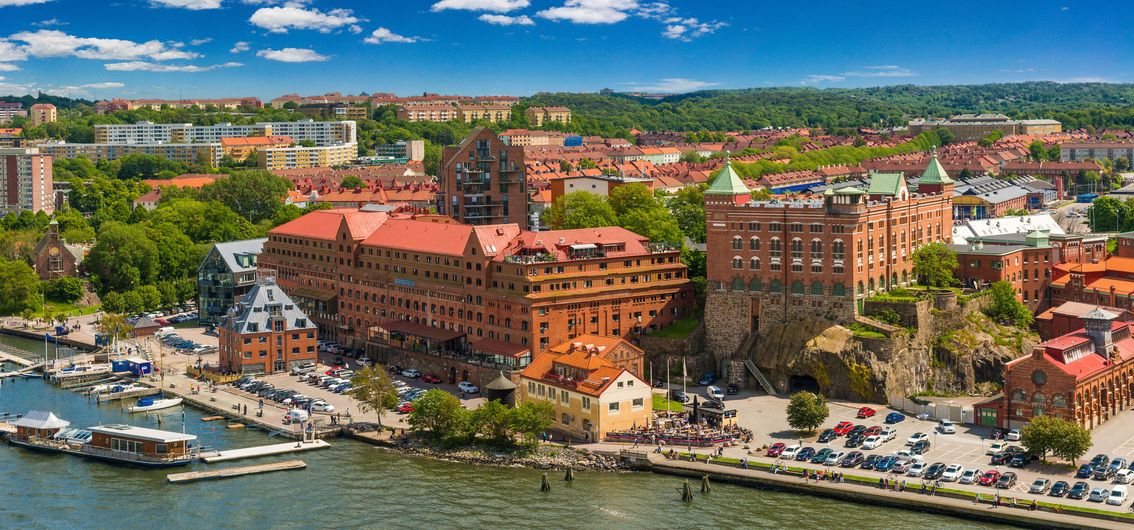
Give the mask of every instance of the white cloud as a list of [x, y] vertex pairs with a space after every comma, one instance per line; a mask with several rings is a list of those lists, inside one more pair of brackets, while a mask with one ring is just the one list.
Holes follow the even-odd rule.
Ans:
[[515, 25], [531, 26], [535, 24], [533, 20], [528, 15], [512, 16], [485, 13], [479, 16], [478, 19], [482, 21], [490, 24], [506, 26]]
[[182, 8], [192, 10], [200, 10], [219, 9], [221, 6], [221, 0], [150, 0], [151, 6], [157, 7]]
[[21, 47], [16, 45], [10, 41], [2, 39], [0, 39], [0, 61], [21, 61], [27, 59], [27, 52]]
[[290, 29], [311, 29], [326, 33], [345, 27], [356, 33], [362, 30], [354, 27], [363, 20], [353, 15], [352, 11], [348, 9], [334, 9], [323, 13], [317, 9], [305, 9], [297, 4], [289, 4], [281, 7], [273, 7], [261, 8], [254, 12], [248, 21], [254, 25], [275, 33], [285, 33]]
[[12, 64], [0, 63], [0, 71], [17, 71], [21, 69], [16, 65]]
[[717, 30], [728, 25], [727, 23], [717, 21], [707, 22], [702, 22], [696, 18], [692, 18], [670, 17], [663, 20], [666, 25], [662, 33], [666, 38], [688, 42], [698, 37], [715, 32]]
[[811, 74], [801, 81], [801, 84], [813, 84], [835, 82], [846, 80], [845, 76], [838, 75], [818, 74]]
[[388, 28], [380, 27], [371, 32], [373, 33], [363, 41], [369, 44], [382, 44], [387, 42], [396, 43], [413, 43], [422, 39], [419, 37], [408, 37], [391, 32]]
[[31, 23], [33, 26], [42, 27], [48, 27], [57, 26], [68, 25], [69, 23], [62, 21], [57, 18], [53, 18]]
[[637, 0], [566, 0], [563, 6], [549, 8], [537, 12], [537, 16], [555, 21], [567, 21], [579, 24], [611, 24], [620, 22], [629, 17], [631, 12], [639, 7]]
[[665, 93], [680, 93], [706, 89], [717, 85], [720, 83], [702, 81], [693, 79], [683, 78], [663, 78], [651, 83], [644, 84], [633, 82], [623, 84], [633, 91]]
[[104, 65], [105, 69], [109, 71], [137, 71], [160, 72], [201, 72], [214, 70], [222, 68], [226, 68], [243, 66], [242, 63], [231, 62], [215, 65], [206, 66], [190, 65], [175, 65], [155, 63], [143, 61], [129, 61], [131, 62], [113, 63], [108, 63]]
[[209, 43], [213, 41], [213, 38], [209, 37], [205, 37], [207, 38], [196, 39], [190, 40], [190, 45], [197, 46]]
[[278, 50], [268, 49], [257, 51], [256, 56], [275, 61], [294, 63], [327, 61], [330, 57], [322, 55], [311, 49], [295, 48], [285, 48]]
[[103, 89], [120, 88], [125, 87], [125, 84], [120, 82], [103, 82], [99, 83], [94, 83], [81, 85], [81, 88], [98, 89]]
[[[78, 37], [56, 30], [41, 29], [35, 32], [21, 32], [8, 37], [12, 41], [16, 41], [26, 43], [17, 50], [27, 56], [42, 57], [65, 57], [70, 56], [86, 59], [111, 60], [129, 60], [147, 58], [155, 60], [190, 59], [200, 57], [200, 54], [173, 49], [160, 41], [153, 40], [140, 43], [128, 40]], [[3, 41], [0, 41], [0, 60], [5, 60]]]
[[239, 41], [235, 43], [231, 49], [230, 48], [230, 53], [241, 53], [250, 50], [250, 44], [245, 41]]
[[487, 11], [501, 13], [509, 12], [514, 10], [528, 7], [530, 4], [530, 0], [441, 0], [432, 5], [431, 10], [435, 12], [446, 10], [456, 10]]
[[0, 0], [0, 7], [18, 6], [22, 6], [38, 4], [47, 3], [53, 0]]

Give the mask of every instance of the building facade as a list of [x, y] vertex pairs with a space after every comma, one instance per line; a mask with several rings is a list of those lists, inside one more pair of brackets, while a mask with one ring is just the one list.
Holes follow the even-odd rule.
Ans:
[[0, 215], [24, 211], [52, 213], [55, 208], [53, 185], [53, 159], [50, 154], [41, 152], [39, 148], [0, 148]]
[[80, 266], [85, 257], [89, 247], [85, 245], [69, 244], [61, 238], [57, 222], [53, 220], [49, 225], [48, 230], [45, 234], [37, 243], [33, 252], [34, 266], [37, 274], [41, 280], [52, 280], [67, 277], [78, 277], [80, 273]]
[[530, 107], [525, 110], [525, 114], [532, 126], [539, 127], [543, 126], [546, 122], [557, 122], [565, 125], [571, 123], [571, 111], [566, 107]]
[[19, 102], [10, 102], [0, 101], [0, 123], [6, 123], [17, 117], [26, 117], [28, 113], [23, 107], [23, 104]]
[[610, 352], [601, 346], [578, 341], [573, 341], [544, 352], [520, 373], [517, 394], [520, 402], [549, 402], [553, 408], [555, 420], [551, 430], [579, 441], [602, 441], [609, 432], [648, 426], [652, 420], [652, 390], [645, 380], [626, 369], [618, 367], [610, 359]]
[[947, 119], [919, 119], [911, 120], [908, 124], [910, 136], [916, 136], [923, 132], [931, 131], [940, 128], [950, 131], [958, 141], [972, 141], [979, 140], [988, 136], [994, 132], [1001, 132], [1004, 136], [1013, 135], [1041, 135], [1057, 133], [1061, 132], [1061, 123], [1055, 120], [1045, 119], [1020, 120], [1012, 119], [1002, 114], [960, 114]]
[[915, 282], [912, 255], [919, 246], [936, 242], [951, 243], [953, 183], [934, 157], [919, 181], [919, 194], [911, 193], [902, 174], [873, 174], [867, 190], [849, 187], [825, 192], [824, 196], [782, 201], [753, 201], [747, 188], [728, 162], [705, 193], [707, 220], [707, 268], [708, 290], [706, 325], [710, 351], [731, 353], [749, 333], [765, 329], [769, 324], [793, 318], [822, 316], [833, 321], [849, 321], [860, 311], [863, 301], [873, 294]]
[[31, 106], [28, 115], [30, 126], [37, 126], [57, 121], [57, 109], [53, 104], [39, 103]]
[[218, 327], [219, 361], [221, 369], [231, 373], [256, 374], [270, 374], [288, 371], [298, 364], [308, 361], [316, 361], [317, 328], [269, 275], [262, 275], [255, 283], [241, 301], [232, 307], [222, 319]]
[[204, 325], [215, 325], [225, 316], [231, 307], [245, 296], [257, 280], [257, 257], [262, 251], [266, 238], [248, 240], [216, 243], [203, 260], [197, 271], [199, 322]]
[[953, 274], [966, 286], [981, 289], [1000, 281], [1009, 282], [1015, 290], [1017, 298], [1033, 312], [1046, 303], [1052, 268], [1058, 258], [1058, 250], [1049, 243], [1048, 235], [1040, 230], [1034, 230], [1028, 234], [985, 238], [970, 238], [964, 245], [950, 245], [957, 255], [958, 267]]
[[517, 223], [523, 230], [528, 227], [528, 195], [525, 174], [525, 159], [523, 146], [506, 146], [489, 128], [477, 127], [458, 146], [443, 148], [440, 173], [441, 189], [437, 199], [438, 212], [465, 224], [480, 225]]

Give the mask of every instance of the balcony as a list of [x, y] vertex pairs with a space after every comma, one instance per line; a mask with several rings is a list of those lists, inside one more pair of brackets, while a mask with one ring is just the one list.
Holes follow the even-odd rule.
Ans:
[[647, 244], [647, 250], [652, 253], [659, 253], [674, 252], [680, 249], [672, 244], [661, 242], [651, 242]]
[[524, 264], [547, 263], [554, 262], [558, 259], [553, 255], [549, 253], [540, 253], [542, 254], [528, 255], [518, 255], [504, 256], [505, 263]]

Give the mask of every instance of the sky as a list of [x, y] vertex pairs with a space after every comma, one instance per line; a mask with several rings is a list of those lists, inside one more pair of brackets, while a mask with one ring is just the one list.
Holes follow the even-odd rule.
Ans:
[[266, 100], [288, 93], [365, 92], [526, 95], [546, 91], [592, 92], [605, 88], [621, 91], [682, 92], [701, 89], [781, 86], [854, 87], [899, 84], [939, 85], [1038, 80], [1134, 82], [1134, 31], [1134, 1], [1018, 0], [941, 2], [817, 0], [803, 2], [671, 0], [0, 0], [0, 96], [44, 92], [81, 98], [193, 98], [257, 96]]

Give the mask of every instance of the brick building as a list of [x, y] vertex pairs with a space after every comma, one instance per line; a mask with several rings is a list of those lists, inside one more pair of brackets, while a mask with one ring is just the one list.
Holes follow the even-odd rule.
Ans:
[[90, 247], [87, 245], [69, 244], [60, 237], [58, 222], [53, 220], [49, 225], [47, 233], [38, 241], [33, 252], [34, 267], [40, 280], [51, 280], [66, 277], [78, 277], [81, 265]]
[[1100, 261], [1076, 263], [1072, 262], [1056, 264], [1053, 268], [1050, 289], [1051, 305], [1055, 306], [1065, 302], [1070, 301], [1114, 307], [1126, 310], [1134, 309], [1134, 257], [1129, 247], [1124, 250], [1124, 240], [1129, 241], [1129, 234], [1120, 234], [1116, 255]]
[[867, 190], [851, 187], [828, 191], [821, 197], [753, 202], [749, 191], [728, 162], [705, 194], [707, 214], [707, 269], [709, 294], [705, 314], [710, 351], [731, 353], [749, 333], [796, 316], [823, 316], [836, 321], [850, 320], [859, 311], [863, 300], [872, 294], [914, 282], [912, 255], [916, 248], [927, 243], [951, 241], [953, 183], [934, 157], [920, 179], [920, 194], [911, 194], [902, 174], [873, 174]]
[[1129, 406], [1134, 378], [1134, 340], [1130, 333], [1134, 323], [1116, 321], [1117, 314], [1097, 308], [1083, 316], [1085, 327], [1037, 345], [1031, 354], [1011, 361], [1006, 365], [1004, 397], [994, 402], [976, 406], [980, 424], [994, 423], [1011, 428], [1021, 427], [1034, 417], [1044, 415], [1073, 421], [1089, 429], [1098, 426]]
[[1084, 328], [1085, 324], [1084, 316], [1098, 308], [1119, 315], [1118, 320], [1125, 322], [1134, 321], [1134, 312], [1117, 308], [1077, 302], [1064, 302], [1059, 305], [1048, 309], [1035, 316], [1036, 327], [1041, 339], [1048, 340]]
[[274, 278], [268, 275], [261, 275], [243, 299], [229, 310], [218, 327], [219, 361], [221, 369], [233, 373], [258, 373], [269, 374], [288, 371], [299, 363], [316, 360], [316, 327], [296, 304], [276, 283]]
[[958, 267], [954, 274], [967, 287], [983, 288], [999, 281], [1006, 281], [1012, 284], [1020, 301], [1033, 311], [1040, 307], [1047, 297], [1047, 287], [1051, 279], [1051, 271], [1058, 254], [1057, 250], [1049, 244], [1048, 235], [1040, 230], [1034, 230], [1026, 234], [985, 238], [970, 238], [964, 245], [950, 245], [957, 255]]
[[437, 199], [438, 213], [450, 216], [464, 224], [480, 225], [517, 223], [522, 229], [528, 228], [528, 193], [526, 187], [524, 150], [522, 146], [507, 146], [489, 128], [477, 127], [458, 146], [443, 148], [441, 160], [441, 189]]

